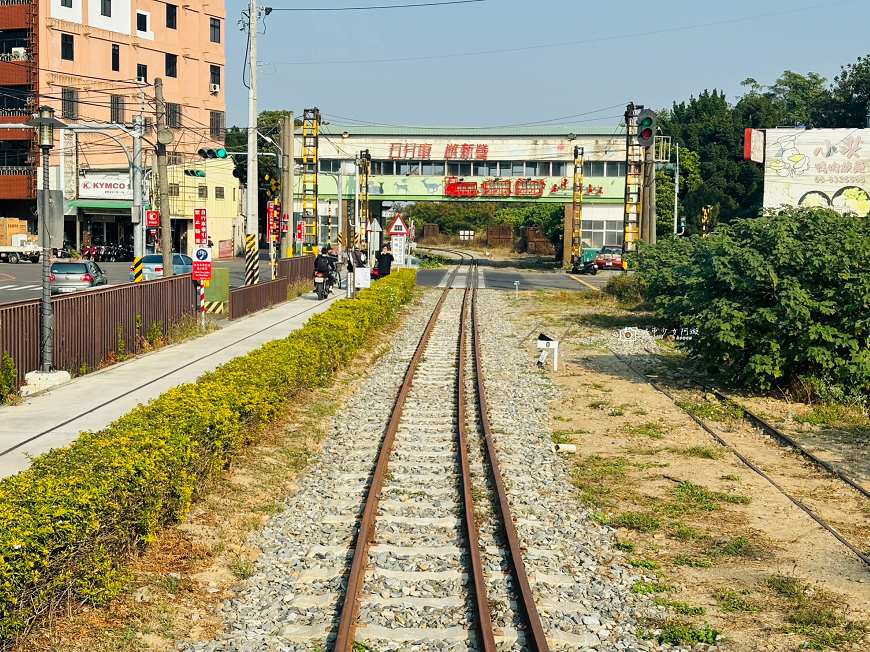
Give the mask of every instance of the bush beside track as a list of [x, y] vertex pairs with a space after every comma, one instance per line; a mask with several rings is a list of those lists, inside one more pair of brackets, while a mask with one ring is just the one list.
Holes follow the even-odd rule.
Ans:
[[291, 335], [231, 361], [193, 382], [171, 389], [147, 405], [138, 407], [102, 431], [82, 434], [73, 444], [36, 458], [29, 469], [0, 483], [0, 640], [8, 642], [39, 617], [61, 605], [80, 602], [103, 603], [122, 589], [126, 576], [121, 565], [131, 552], [153, 540], [159, 528], [185, 517], [194, 495], [227, 465], [240, 450], [255, 439], [261, 425], [277, 420], [285, 412], [288, 399], [298, 392], [326, 384], [332, 373], [347, 361], [412, 298], [417, 273], [403, 269], [359, 293], [357, 300], [339, 302]]
[[707, 238], [668, 238], [653, 246], [642, 246], [637, 256], [637, 277], [644, 283], [646, 297], [654, 302], [657, 316], [673, 324], [698, 328], [700, 335], [680, 344], [707, 368], [731, 380], [764, 388], [779, 387], [793, 389], [799, 397], [829, 401], [865, 401], [870, 389], [870, 230], [867, 218], [826, 209], [786, 208], [752, 219], [742, 219], [721, 228], [719, 233]]

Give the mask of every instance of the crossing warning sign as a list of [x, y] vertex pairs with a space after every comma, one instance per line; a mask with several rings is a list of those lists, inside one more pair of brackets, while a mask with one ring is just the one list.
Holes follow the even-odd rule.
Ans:
[[395, 219], [390, 227], [387, 231], [388, 235], [395, 236], [405, 236], [409, 235], [409, 230], [401, 215], [397, 214]]

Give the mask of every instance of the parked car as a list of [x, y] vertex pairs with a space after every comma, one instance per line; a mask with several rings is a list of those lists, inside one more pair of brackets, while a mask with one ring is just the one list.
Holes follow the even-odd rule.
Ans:
[[617, 245], [611, 245], [602, 247], [602, 248], [595, 257], [595, 261], [601, 269], [623, 270], [622, 251], [622, 247]]
[[51, 265], [50, 272], [50, 282], [51, 294], [63, 294], [77, 292], [108, 284], [108, 279], [103, 271], [94, 261], [81, 261], [77, 262], [56, 262]]
[[[143, 257], [143, 280], [148, 281], [163, 277], [163, 254], [151, 254]], [[192, 259], [188, 256], [176, 253], [173, 256], [173, 268], [174, 274], [185, 274], [192, 273]], [[131, 265], [129, 277], [130, 281], [134, 281], [133, 268]]]

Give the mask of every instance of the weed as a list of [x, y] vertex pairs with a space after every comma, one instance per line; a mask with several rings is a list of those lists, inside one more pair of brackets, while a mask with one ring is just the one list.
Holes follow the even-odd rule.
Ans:
[[647, 410], [646, 410], [642, 408], [639, 408], [635, 410], [634, 409], [633, 414], [641, 416], [647, 415], [648, 414]]
[[741, 477], [735, 474], [730, 474], [722, 476], [721, 477], [720, 479], [728, 481], [736, 482], [740, 482], [741, 481]]
[[661, 624], [661, 632], [658, 637], [658, 642], [672, 645], [701, 643], [714, 644], [720, 632], [712, 628], [706, 621], [701, 628], [693, 628], [690, 624], [674, 620], [669, 620]]
[[613, 389], [612, 388], [608, 388], [604, 385], [596, 382], [597, 383], [592, 383], [592, 387], [596, 389], [605, 393], [612, 393]]
[[609, 411], [608, 416], [615, 417], [620, 416], [624, 416], [625, 413], [623, 408], [621, 407], [617, 407], [613, 408]]
[[563, 417], [558, 415], [554, 416], [553, 415], [553, 420], [558, 421], [563, 421], [567, 420]]
[[254, 562], [247, 557], [241, 554], [237, 554], [230, 558], [227, 563], [227, 567], [234, 576], [241, 580], [245, 580], [248, 579], [254, 575], [256, 568]]
[[163, 339], [163, 322], [159, 320], [154, 322], [150, 325], [146, 334], [146, 342], [153, 347], [157, 346], [159, 342]]
[[693, 607], [684, 602], [674, 601], [669, 601], [663, 598], [654, 598], [654, 604], [658, 606], [664, 606], [673, 609], [675, 613], [680, 615], [695, 616], [706, 615], [706, 608], [702, 607]]
[[598, 456], [591, 456], [575, 464], [572, 474], [572, 482], [581, 492], [581, 499], [586, 503], [593, 506], [598, 506], [603, 504], [605, 496], [609, 495], [611, 490], [607, 485], [608, 481], [621, 480], [625, 478], [625, 470], [628, 464], [626, 460], [621, 458], [606, 460]]
[[800, 602], [804, 596], [804, 587], [797, 578], [780, 575], [775, 575], [767, 578], [766, 583], [769, 588], [780, 595], [794, 602]]
[[610, 406], [610, 402], [607, 400], [596, 400], [589, 404], [589, 407], [593, 409], [602, 409]]
[[286, 508], [283, 503], [273, 503], [275, 502], [253, 507], [253, 511], [270, 515], [275, 515], [283, 512]]
[[604, 525], [608, 525], [610, 523], [610, 519], [604, 514], [599, 512], [595, 512], [590, 514], [589, 518], [593, 521], [600, 524]]
[[643, 533], [647, 533], [656, 531], [660, 529], [661, 525], [660, 521], [651, 514], [643, 513], [623, 513], [611, 520], [611, 525], [615, 527], [623, 527]]
[[708, 568], [713, 566], [713, 563], [709, 560], [704, 560], [696, 559], [686, 556], [680, 555], [673, 560], [673, 566], [685, 566], [695, 568]]
[[634, 553], [636, 550], [636, 545], [631, 542], [618, 542], [614, 544], [614, 548], [621, 551], [629, 553]]
[[129, 358], [126, 354], [126, 347], [125, 342], [123, 336], [123, 328], [120, 323], [117, 328], [117, 354], [120, 361], [124, 361]]
[[645, 595], [647, 594], [667, 592], [675, 590], [675, 585], [667, 585], [656, 582], [650, 582], [638, 581], [630, 588], [633, 593]]
[[842, 619], [831, 606], [814, 604], [804, 599], [800, 605], [796, 608], [787, 616], [786, 620], [791, 623], [802, 628], [814, 628], [818, 627], [827, 628], [832, 628], [837, 626], [842, 623]]
[[688, 514], [700, 511], [714, 511], [718, 509], [718, 503], [725, 502], [739, 504], [747, 504], [751, 502], [751, 498], [743, 496], [712, 492], [704, 487], [688, 481], [682, 481], [671, 491], [677, 502], [665, 503], [658, 508], [660, 512], [671, 515]]
[[731, 421], [743, 418], [743, 410], [737, 405], [730, 401], [721, 401], [715, 400], [703, 402], [698, 402], [687, 400], [677, 400], [676, 405], [688, 413], [698, 418], [721, 422], [726, 421]]
[[738, 537], [714, 548], [705, 550], [705, 554], [715, 557], [722, 556], [755, 557], [760, 553], [759, 549], [752, 545], [748, 540], [743, 537]]
[[672, 536], [682, 541], [687, 541], [695, 539], [700, 539], [709, 538], [709, 536], [693, 528], [686, 525], [679, 521], [669, 523], [668, 528]]
[[631, 423], [626, 422], [621, 429], [628, 435], [640, 435], [649, 437], [655, 439], [662, 439], [667, 431], [660, 423], [648, 422], [639, 426], [632, 425]]
[[657, 570], [661, 567], [657, 563], [649, 560], [633, 559], [629, 561], [630, 565], [637, 568], [641, 568], [649, 570]]
[[741, 597], [734, 591], [730, 589], [725, 589], [714, 592], [714, 597], [717, 603], [722, 610], [726, 612], [755, 612], [760, 611], [758, 607], [748, 602]]
[[692, 446], [694, 447], [680, 448], [669, 447], [667, 450], [674, 453], [689, 457], [696, 457], [706, 459], [718, 459], [722, 458], [723, 454], [721, 450], [703, 446]]

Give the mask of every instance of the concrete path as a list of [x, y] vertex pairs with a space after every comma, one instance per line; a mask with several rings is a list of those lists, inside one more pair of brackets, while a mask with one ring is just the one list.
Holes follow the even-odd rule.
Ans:
[[201, 375], [232, 359], [257, 348], [267, 342], [284, 337], [304, 325], [310, 316], [324, 311], [345, 292], [337, 289], [332, 298], [321, 302], [310, 294], [239, 320], [225, 323], [223, 329], [197, 339], [164, 348], [86, 375], [39, 395], [27, 398], [20, 405], [0, 406], [0, 477], [7, 477], [25, 469], [31, 464], [27, 456], [38, 456], [54, 448], [65, 446], [76, 439], [80, 432], [102, 429], [141, 403], [147, 403], [174, 386], [193, 381]]

